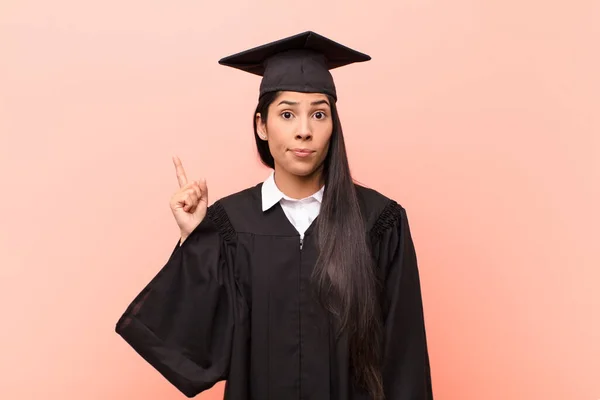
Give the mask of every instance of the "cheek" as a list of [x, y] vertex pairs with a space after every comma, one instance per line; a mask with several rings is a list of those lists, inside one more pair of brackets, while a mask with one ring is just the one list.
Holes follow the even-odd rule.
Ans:
[[268, 142], [269, 144], [269, 148], [274, 158], [278, 158], [284, 150], [284, 147], [282, 143], [275, 138], [271, 137], [270, 137]]
[[325, 152], [328, 150], [332, 134], [332, 126], [328, 126], [323, 128], [323, 130], [319, 136], [318, 145], [321, 150]]
[[282, 154], [287, 148], [285, 144], [285, 141], [280, 133], [282, 133], [275, 130], [269, 130], [269, 137], [268, 144], [272, 155], [276, 158]]
[[275, 156], [274, 152], [275, 153], [280, 153], [287, 149], [286, 144], [289, 140], [289, 137], [286, 137], [286, 128], [289, 129], [289, 127], [287, 127], [283, 124], [279, 123], [279, 121], [275, 120], [268, 125], [269, 146], [273, 155]]

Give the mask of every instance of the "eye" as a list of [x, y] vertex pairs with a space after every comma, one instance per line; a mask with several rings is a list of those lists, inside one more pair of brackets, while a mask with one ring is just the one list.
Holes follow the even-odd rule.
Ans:
[[320, 111], [319, 111], [314, 114], [314, 115], [316, 119], [321, 120], [319, 119], [323, 119], [327, 116], [326, 115], [324, 112]]
[[292, 114], [292, 113], [288, 111], [284, 111], [286, 112], [281, 113], [281, 116], [285, 119], [291, 119], [293, 115]]

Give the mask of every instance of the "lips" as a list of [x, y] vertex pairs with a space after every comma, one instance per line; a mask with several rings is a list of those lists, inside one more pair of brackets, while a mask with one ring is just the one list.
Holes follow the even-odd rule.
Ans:
[[295, 148], [297, 149], [292, 149], [290, 150], [295, 156], [303, 158], [303, 157], [307, 157], [314, 153], [314, 151], [309, 149], [299, 148]]

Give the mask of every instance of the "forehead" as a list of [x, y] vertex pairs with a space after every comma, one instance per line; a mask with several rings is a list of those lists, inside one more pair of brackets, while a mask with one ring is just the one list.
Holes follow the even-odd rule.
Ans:
[[307, 103], [309, 104], [316, 101], [324, 100], [328, 100], [328, 98], [325, 94], [321, 93], [308, 93], [288, 91], [283, 91], [277, 96], [275, 104], [277, 104], [282, 101], [287, 101], [299, 103]]

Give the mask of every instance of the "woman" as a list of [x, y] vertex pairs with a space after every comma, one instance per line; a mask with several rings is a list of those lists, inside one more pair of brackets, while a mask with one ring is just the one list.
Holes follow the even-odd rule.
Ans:
[[305, 32], [224, 58], [219, 63], [262, 76], [258, 106], [254, 116], [254, 130], [259, 156], [274, 171], [265, 182], [224, 198], [209, 207], [206, 181], [188, 181], [180, 159], [174, 158], [180, 188], [171, 199], [171, 207], [182, 235], [168, 262], [132, 302], [117, 323], [116, 331], [146, 360], [189, 398], [212, 387], [218, 381], [227, 380], [225, 398], [234, 400], [353, 399], [421, 400], [433, 398], [417, 264], [405, 209], [376, 191], [356, 185], [351, 178], [340, 121], [336, 109], [337, 93], [329, 69], [371, 58], [312, 32]]

